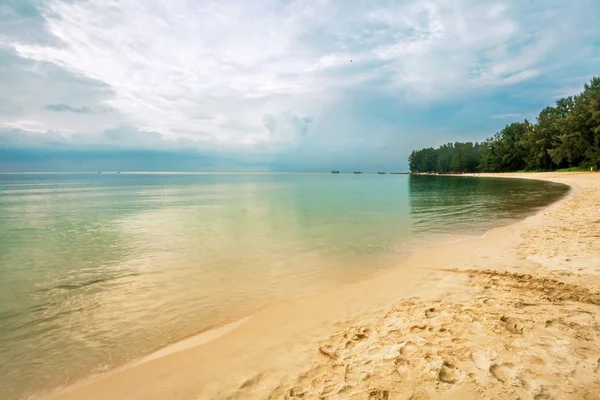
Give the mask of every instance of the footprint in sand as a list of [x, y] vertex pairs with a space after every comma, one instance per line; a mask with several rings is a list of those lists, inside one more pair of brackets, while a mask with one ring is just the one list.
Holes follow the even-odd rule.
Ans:
[[243, 382], [240, 386], [240, 389], [246, 389], [252, 387], [256, 385], [263, 379], [263, 373], [259, 373]]
[[534, 400], [548, 400], [553, 398], [547, 393], [543, 392], [542, 392], [540, 393], [539, 393], [534, 396]]
[[415, 354], [418, 350], [418, 348], [414, 342], [410, 341], [408, 341], [401, 347], [400, 352], [401, 355], [407, 358], [409, 358]]
[[445, 326], [447, 325], [442, 325], [437, 331], [436, 335], [442, 337], [452, 336], [452, 331]]
[[401, 345], [395, 344], [394, 345], [390, 345], [383, 348], [381, 352], [381, 357], [384, 361], [397, 359], [400, 356], [401, 352]]
[[482, 370], [487, 371], [489, 370], [493, 359], [495, 359], [497, 355], [496, 352], [491, 349], [485, 349], [487, 350], [476, 351], [471, 354], [471, 358], [474, 363], [476, 367]]
[[512, 369], [513, 365], [508, 363], [506, 364], [494, 364], [490, 366], [489, 371], [497, 380], [503, 383], [507, 382], [513, 378], [514, 374]]
[[319, 352], [324, 355], [330, 358], [334, 359], [338, 357], [337, 351], [333, 347], [333, 346], [325, 344], [326, 345], [323, 345], [319, 346]]
[[514, 334], [522, 334], [524, 329], [524, 325], [518, 319], [510, 317], [503, 316], [499, 319], [503, 322], [503, 324], [508, 331]]
[[454, 365], [450, 363], [445, 361], [439, 371], [438, 376], [439, 380], [443, 382], [453, 384], [457, 382], [460, 377], [460, 371]]
[[423, 324], [425, 325], [415, 325], [410, 328], [410, 332], [412, 333], [416, 333], [424, 331], [427, 327], [427, 325]]
[[369, 337], [370, 329], [365, 327], [361, 327], [356, 330], [356, 332], [352, 335], [351, 339], [354, 341], [360, 341], [365, 339]]
[[439, 311], [434, 308], [430, 308], [425, 311], [426, 318], [432, 318], [438, 315], [439, 313]]
[[409, 372], [409, 366], [407, 361], [403, 358], [397, 358], [395, 361], [396, 368], [396, 372], [400, 377], [404, 378]]
[[388, 400], [389, 398], [389, 391], [387, 390], [383, 390], [378, 389], [374, 390], [370, 390], [368, 399], [371, 400]]
[[299, 387], [294, 387], [288, 391], [288, 396], [293, 399], [294, 398], [304, 398], [307, 394], [307, 392], [301, 388]]

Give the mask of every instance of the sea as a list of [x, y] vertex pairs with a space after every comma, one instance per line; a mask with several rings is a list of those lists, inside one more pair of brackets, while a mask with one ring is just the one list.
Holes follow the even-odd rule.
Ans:
[[399, 266], [404, 258], [437, 243], [479, 238], [492, 228], [524, 218], [565, 195], [569, 189], [565, 185], [529, 180], [452, 176], [422, 176], [394, 174], [210, 173], [120, 173], [0, 174], [0, 399], [23, 399], [126, 364], [192, 335], [244, 318], [270, 304], [331, 289]]

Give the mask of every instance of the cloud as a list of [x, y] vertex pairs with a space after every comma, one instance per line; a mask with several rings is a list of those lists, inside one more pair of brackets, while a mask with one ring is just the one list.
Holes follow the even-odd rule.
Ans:
[[173, 150], [161, 151], [154, 149], [121, 149], [117, 150], [93, 149], [84, 150], [64, 149], [30, 149], [26, 152], [21, 149], [1, 148], [0, 153], [0, 171], [28, 171], [83, 172], [110, 171], [199, 171], [240, 170], [233, 162], [222, 155], [216, 156], [212, 154], [180, 150]]
[[503, 79], [503, 83], [508, 84], [512, 84], [516, 83], [539, 76], [540, 72], [536, 70], [524, 70], [526, 71], [521, 71], [510, 75], [508, 76]]
[[[0, 127], [9, 127], [42, 132], [56, 130], [66, 134], [74, 132], [85, 133], [92, 133], [124, 122], [121, 114], [115, 111], [105, 102], [114, 95], [114, 91], [104, 83], [71, 73], [51, 63], [39, 62], [22, 58], [12, 49], [3, 48], [0, 44], [0, 91], [3, 95], [0, 101]], [[89, 109], [97, 112], [80, 113], [72, 112], [58, 112], [47, 105], [67, 105], [70, 104], [86, 104]]]
[[[280, 1], [208, 3], [177, 0], [166, 2], [123, 0], [111, 3], [100, 0], [89, 0], [83, 3], [48, 0], [44, 8], [44, 22], [50, 34], [60, 42], [60, 46], [17, 43], [12, 45], [23, 58], [51, 63], [72, 72], [106, 84], [116, 92], [107, 103], [127, 116], [131, 123], [170, 134], [183, 135], [198, 132], [214, 140], [245, 142], [247, 138], [243, 132], [232, 132], [223, 123], [231, 117], [250, 126], [261, 126], [260, 115], [281, 112], [274, 103], [285, 96], [303, 96], [305, 100], [294, 105], [293, 112], [310, 115], [314, 108], [309, 105], [315, 98], [330, 97], [327, 92], [383, 78], [387, 85], [380, 88], [435, 98], [488, 85], [517, 83], [540, 74], [535, 67], [548, 56], [551, 48], [561, 45], [558, 29], [518, 22], [519, 10], [506, 4], [483, 4], [473, 1], [436, 1], [399, 3], [375, 2], [348, 8], [338, 2], [310, 1]], [[314, 32], [327, 32], [328, 47], [315, 44]], [[196, 113], [214, 116], [225, 113], [221, 105], [225, 100], [228, 105], [228, 118], [199, 118]], [[560, 17], [570, 19], [568, 12]], [[259, 113], [250, 113], [250, 106]]]
[[[197, 149], [197, 143], [189, 140], [166, 137], [160, 133], [147, 130], [141, 130], [131, 126], [121, 125], [108, 128], [100, 132], [92, 134], [74, 133], [68, 134], [58, 131], [37, 131], [33, 129], [24, 129], [17, 126], [7, 129], [0, 129], [0, 141], [5, 147], [16, 148], [58, 148], [65, 149], [69, 148], [90, 150], [95, 149], [157, 149], [164, 150]], [[32, 128], [36, 126], [27, 126]]]
[[513, 119], [522, 118], [523, 116], [523, 114], [517, 113], [508, 113], [504, 114], [499, 114], [491, 115], [490, 118], [495, 119]]
[[45, 19], [42, 11], [44, 4], [44, 0], [0, 0], [0, 43], [14, 42], [16, 40], [22, 43], [30, 43], [57, 44], [52, 35], [48, 35], [45, 25]]
[[[524, 116], [550, 102], [552, 95], [574, 88], [575, 82], [563, 81], [570, 76], [587, 76], [600, 68], [597, 55], [600, 30], [595, 22], [600, 6], [594, 1], [549, 0], [544, 2], [455, 0], [423, 0], [358, 2], [350, 7], [345, 2], [333, 0], [280, 0], [209, 2], [181, 0], [160, 1], [148, 0], [0, 0], [0, 92], [6, 94], [0, 101], [0, 127], [43, 135], [58, 131], [65, 146], [173, 146], [179, 142], [198, 149], [273, 157], [276, 152], [285, 160], [296, 154], [323, 159], [368, 149], [372, 158], [393, 144], [397, 157], [404, 157], [410, 146], [426, 145], [436, 127], [452, 125], [451, 132], [462, 132], [467, 136], [496, 131], [497, 121], [505, 110], [524, 109]], [[507, 100], [517, 92], [523, 98]]]
[[55, 131], [35, 132], [17, 129], [0, 129], [0, 171], [78, 171], [80, 172], [121, 170], [126, 171], [272, 171], [272, 162], [275, 158], [272, 152], [234, 148], [224, 149], [206, 146], [200, 150], [195, 142], [183, 139], [170, 139], [157, 132], [139, 130], [125, 126], [118, 126], [93, 135], [83, 134], [75, 134], [67, 136]]
[[555, 91], [552, 94], [552, 99], [558, 99], [576, 95], [582, 92], [584, 88], [584, 84], [589, 82], [594, 76], [594, 74], [587, 74], [585, 75], [580, 75], [572, 76], [562, 79], [558, 82], [559, 84]]
[[265, 114], [263, 118], [263, 123], [270, 135], [269, 140], [276, 143], [294, 143], [307, 134], [309, 125], [314, 120], [310, 117], [300, 117], [288, 111], [275, 115]]
[[49, 104], [45, 107], [47, 110], [59, 112], [67, 111], [80, 114], [86, 114], [90, 112], [90, 109], [87, 107], [74, 107], [67, 104], [61, 103], [59, 104]]

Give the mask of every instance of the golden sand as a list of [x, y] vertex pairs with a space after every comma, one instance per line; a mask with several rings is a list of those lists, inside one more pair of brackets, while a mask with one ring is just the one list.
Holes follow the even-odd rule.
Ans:
[[405, 399], [600, 399], [600, 201], [600, 173], [541, 173], [494, 175], [547, 180], [569, 184], [574, 189], [567, 198], [518, 223], [490, 231], [485, 238], [432, 247], [416, 254], [393, 270], [322, 294], [285, 302], [267, 308], [210, 342], [181, 348], [65, 389], [51, 395], [57, 399]]

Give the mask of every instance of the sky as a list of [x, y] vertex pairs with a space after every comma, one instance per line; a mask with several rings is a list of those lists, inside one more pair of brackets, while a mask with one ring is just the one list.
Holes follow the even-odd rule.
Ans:
[[540, 110], [559, 98], [581, 92], [584, 83], [600, 72], [600, 1], [522, 0], [494, 1], [470, 0], [358, 0], [350, 2], [339, 0], [0, 0], [0, 171], [250, 171], [405, 170], [410, 150], [457, 141], [482, 141], [510, 122], [534, 118]]

